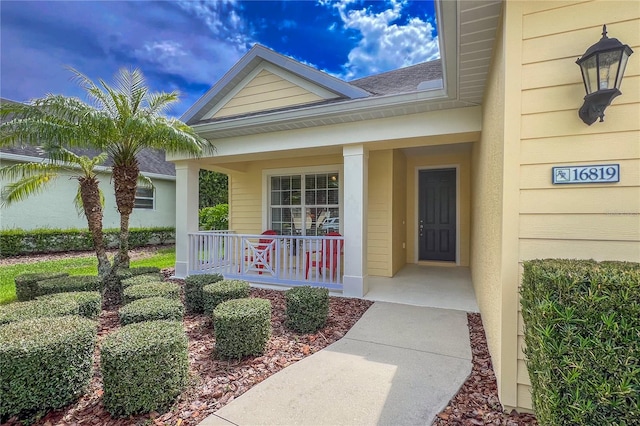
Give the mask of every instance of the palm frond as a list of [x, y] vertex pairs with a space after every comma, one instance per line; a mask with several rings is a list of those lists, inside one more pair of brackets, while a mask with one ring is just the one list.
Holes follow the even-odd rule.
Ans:
[[8, 166], [0, 167], [0, 178], [11, 180], [18, 180], [39, 175], [55, 175], [60, 171], [60, 167], [57, 165], [49, 163], [37, 163], [34, 162], [30, 163], [18, 163]]
[[179, 101], [179, 97], [180, 95], [178, 91], [174, 91], [170, 93], [160, 92], [162, 93], [154, 93], [150, 94], [147, 98], [147, 114], [152, 116], [162, 114], [167, 112], [170, 106]]
[[25, 199], [29, 196], [41, 192], [47, 184], [57, 176], [55, 174], [47, 173], [40, 174], [31, 176], [27, 176], [13, 183], [8, 184], [3, 188], [1, 196], [2, 200], [0, 204], [6, 206]]
[[143, 174], [139, 174], [138, 177], [137, 182], [137, 186], [142, 188], [149, 189], [154, 189], [155, 187], [151, 179]]

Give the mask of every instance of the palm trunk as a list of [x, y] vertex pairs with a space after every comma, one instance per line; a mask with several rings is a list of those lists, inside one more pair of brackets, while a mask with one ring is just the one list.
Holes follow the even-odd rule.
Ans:
[[117, 208], [120, 214], [120, 227], [119, 250], [114, 263], [114, 268], [129, 268], [130, 260], [128, 252], [129, 248], [129, 219], [135, 203], [135, 198], [139, 168], [136, 161], [132, 164], [114, 165], [113, 170], [113, 175]]
[[84, 212], [86, 217], [89, 230], [91, 232], [94, 248], [98, 262], [98, 274], [102, 280], [111, 272], [111, 264], [107, 256], [102, 227], [103, 214], [98, 184], [100, 184], [95, 177], [91, 178], [84, 177], [79, 178], [80, 190]]

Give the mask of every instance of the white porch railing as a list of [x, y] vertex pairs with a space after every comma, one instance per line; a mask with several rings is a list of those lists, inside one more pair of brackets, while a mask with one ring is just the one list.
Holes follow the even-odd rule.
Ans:
[[232, 231], [208, 231], [189, 234], [189, 255], [188, 274], [219, 273], [227, 279], [243, 279], [255, 283], [276, 284], [290, 286], [310, 285], [336, 290], [343, 290], [343, 260], [342, 251], [345, 240], [340, 236], [306, 236], [258, 235], [236, 234]]

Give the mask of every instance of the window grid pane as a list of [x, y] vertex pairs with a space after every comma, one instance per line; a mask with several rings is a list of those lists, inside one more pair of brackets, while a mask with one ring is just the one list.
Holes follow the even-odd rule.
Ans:
[[274, 176], [270, 178], [271, 185], [270, 190], [270, 228], [282, 235], [324, 235], [329, 232], [340, 232], [339, 207], [339, 174], [334, 172], [302, 175]]

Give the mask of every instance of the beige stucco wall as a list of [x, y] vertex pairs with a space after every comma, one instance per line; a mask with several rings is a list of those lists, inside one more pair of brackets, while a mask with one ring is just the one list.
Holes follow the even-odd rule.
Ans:
[[[14, 229], [18, 228], [26, 230], [38, 228], [55, 228], [62, 229], [77, 228], [81, 229], [87, 227], [86, 218], [82, 215], [78, 215], [73, 203], [79, 184], [70, 172], [64, 172], [54, 180], [44, 190], [10, 206], [0, 208], [0, 229]], [[153, 179], [156, 193], [154, 209], [134, 209], [130, 219], [130, 227], [175, 227], [175, 181], [157, 179]], [[114, 192], [109, 174], [104, 173], [99, 175], [100, 187], [105, 197], [105, 205], [103, 211], [103, 228], [120, 228], [120, 217], [116, 207]], [[3, 159], [0, 166], [15, 164], [14, 162]], [[1, 181], [3, 187], [7, 182]]]
[[405, 177], [407, 206], [406, 213], [406, 263], [417, 263], [417, 257], [416, 247], [417, 241], [417, 189], [417, 174], [419, 169], [428, 168], [443, 168], [458, 167], [459, 189], [458, 198], [459, 223], [458, 230], [459, 252], [458, 265], [463, 266], [469, 266], [470, 256], [470, 221], [471, 207], [470, 203], [471, 195], [471, 144], [453, 144], [427, 149], [422, 155], [419, 151], [407, 156]]
[[499, 387], [501, 383], [501, 321], [502, 315], [501, 302], [502, 283], [500, 278], [502, 219], [503, 144], [504, 138], [504, 51], [502, 28], [498, 28], [492, 66], [487, 81], [483, 103], [483, 129], [479, 143], [474, 145], [472, 153], [472, 195], [471, 240], [470, 259], [472, 279], [477, 300], [482, 316], [483, 323]]
[[214, 115], [215, 118], [224, 117], [297, 105], [315, 102], [322, 100], [323, 98], [285, 79], [266, 70], [263, 70], [244, 87], [218, 111]]

